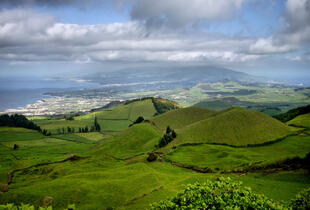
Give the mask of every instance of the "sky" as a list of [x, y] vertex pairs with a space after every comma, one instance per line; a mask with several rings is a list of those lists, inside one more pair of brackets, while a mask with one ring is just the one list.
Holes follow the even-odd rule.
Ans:
[[168, 0], [37, 0], [0, 0], [0, 78], [30, 77], [35, 78], [50, 77], [62, 75], [71, 75], [88, 74], [95, 71], [107, 71], [136, 66], [191, 65], [202, 65], [223, 67], [256, 75], [266, 76], [278, 79], [294, 79], [302, 81], [310, 78], [310, 0]]

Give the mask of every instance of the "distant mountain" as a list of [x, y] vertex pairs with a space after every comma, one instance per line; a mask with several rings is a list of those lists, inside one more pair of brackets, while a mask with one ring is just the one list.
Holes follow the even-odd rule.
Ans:
[[119, 87], [124, 86], [131, 87], [138, 86], [160, 86], [165, 87], [169, 86], [178, 87], [191, 87], [199, 83], [204, 82], [212, 82], [231, 81], [235, 81], [245, 83], [263, 83], [267, 80], [264, 78], [253, 76], [242, 72], [234, 71], [229, 69], [209, 66], [189, 66], [187, 67], [149, 67], [129, 68], [111, 72], [107, 73], [98, 73], [94, 75], [89, 75], [86, 79], [96, 83], [102, 84], [102, 85]]

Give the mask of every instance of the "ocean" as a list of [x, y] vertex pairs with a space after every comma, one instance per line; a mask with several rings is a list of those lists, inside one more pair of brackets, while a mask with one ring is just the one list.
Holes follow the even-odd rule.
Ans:
[[30, 90], [32, 89], [28, 90], [0, 90], [0, 111], [3, 111], [9, 109], [15, 109], [19, 108], [24, 107], [29, 104], [33, 104], [40, 100], [45, 99], [43, 98], [49, 97], [42, 94], [46, 92], [46, 89], [36, 89]]
[[88, 84], [82, 84], [70, 81], [48, 81], [36, 80], [24, 79], [4, 78], [0, 78], [0, 112], [9, 109], [15, 109], [27, 106], [29, 104], [33, 104], [41, 100], [51, 96], [44, 95], [44, 93], [65, 90], [74, 90], [86, 88]]

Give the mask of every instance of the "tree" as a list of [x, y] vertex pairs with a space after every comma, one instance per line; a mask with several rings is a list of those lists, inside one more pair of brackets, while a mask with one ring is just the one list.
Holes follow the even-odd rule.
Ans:
[[67, 130], [68, 131], [66, 132], [71, 133], [71, 129], [68, 125]]
[[86, 134], [88, 131], [88, 126], [86, 125], [84, 130]]
[[166, 134], [170, 134], [172, 130], [171, 130], [170, 126], [167, 126], [166, 130]]
[[100, 132], [101, 130], [101, 128], [99, 124], [97, 124], [96, 129], [96, 131]]
[[96, 131], [100, 132], [101, 128], [97, 120], [97, 118], [95, 115], [94, 124], [94, 131]]
[[79, 127], [79, 133], [82, 133], [82, 128]]
[[172, 129], [171, 135], [173, 139], [176, 138], [177, 135], [175, 131], [173, 130]]
[[62, 131], [63, 135], [65, 132], [65, 128], [63, 126]]
[[14, 150], [18, 149], [20, 147], [16, 144], [14, 144], [13, 149]]

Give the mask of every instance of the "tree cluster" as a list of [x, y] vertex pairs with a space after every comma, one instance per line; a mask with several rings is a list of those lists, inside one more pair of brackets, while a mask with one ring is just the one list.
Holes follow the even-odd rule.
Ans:
[[25, 116], [16, 114], [12, 115], [4, 114], [6, 115], [0, 115], [0, 126], [18, 127], [21, 127], [29, 129], [36, 130], [40, 132], [41, 132], [41, 130], [40, 126], [37, 125], [31, 121], [26, 118]]
[[41, 133], [46, 136], [51, 136], [51, 132], [49, 132], [45, 129], [41, 130]]
[[160, 139], [158, 144], [157, 147], [160, 148], [165, 146], [175, 139], [177, 135], [175, 131], [174, 130], [169, 127], [171, 126], [167, 126], [166, 131], [166, 132], [162, 138]]

